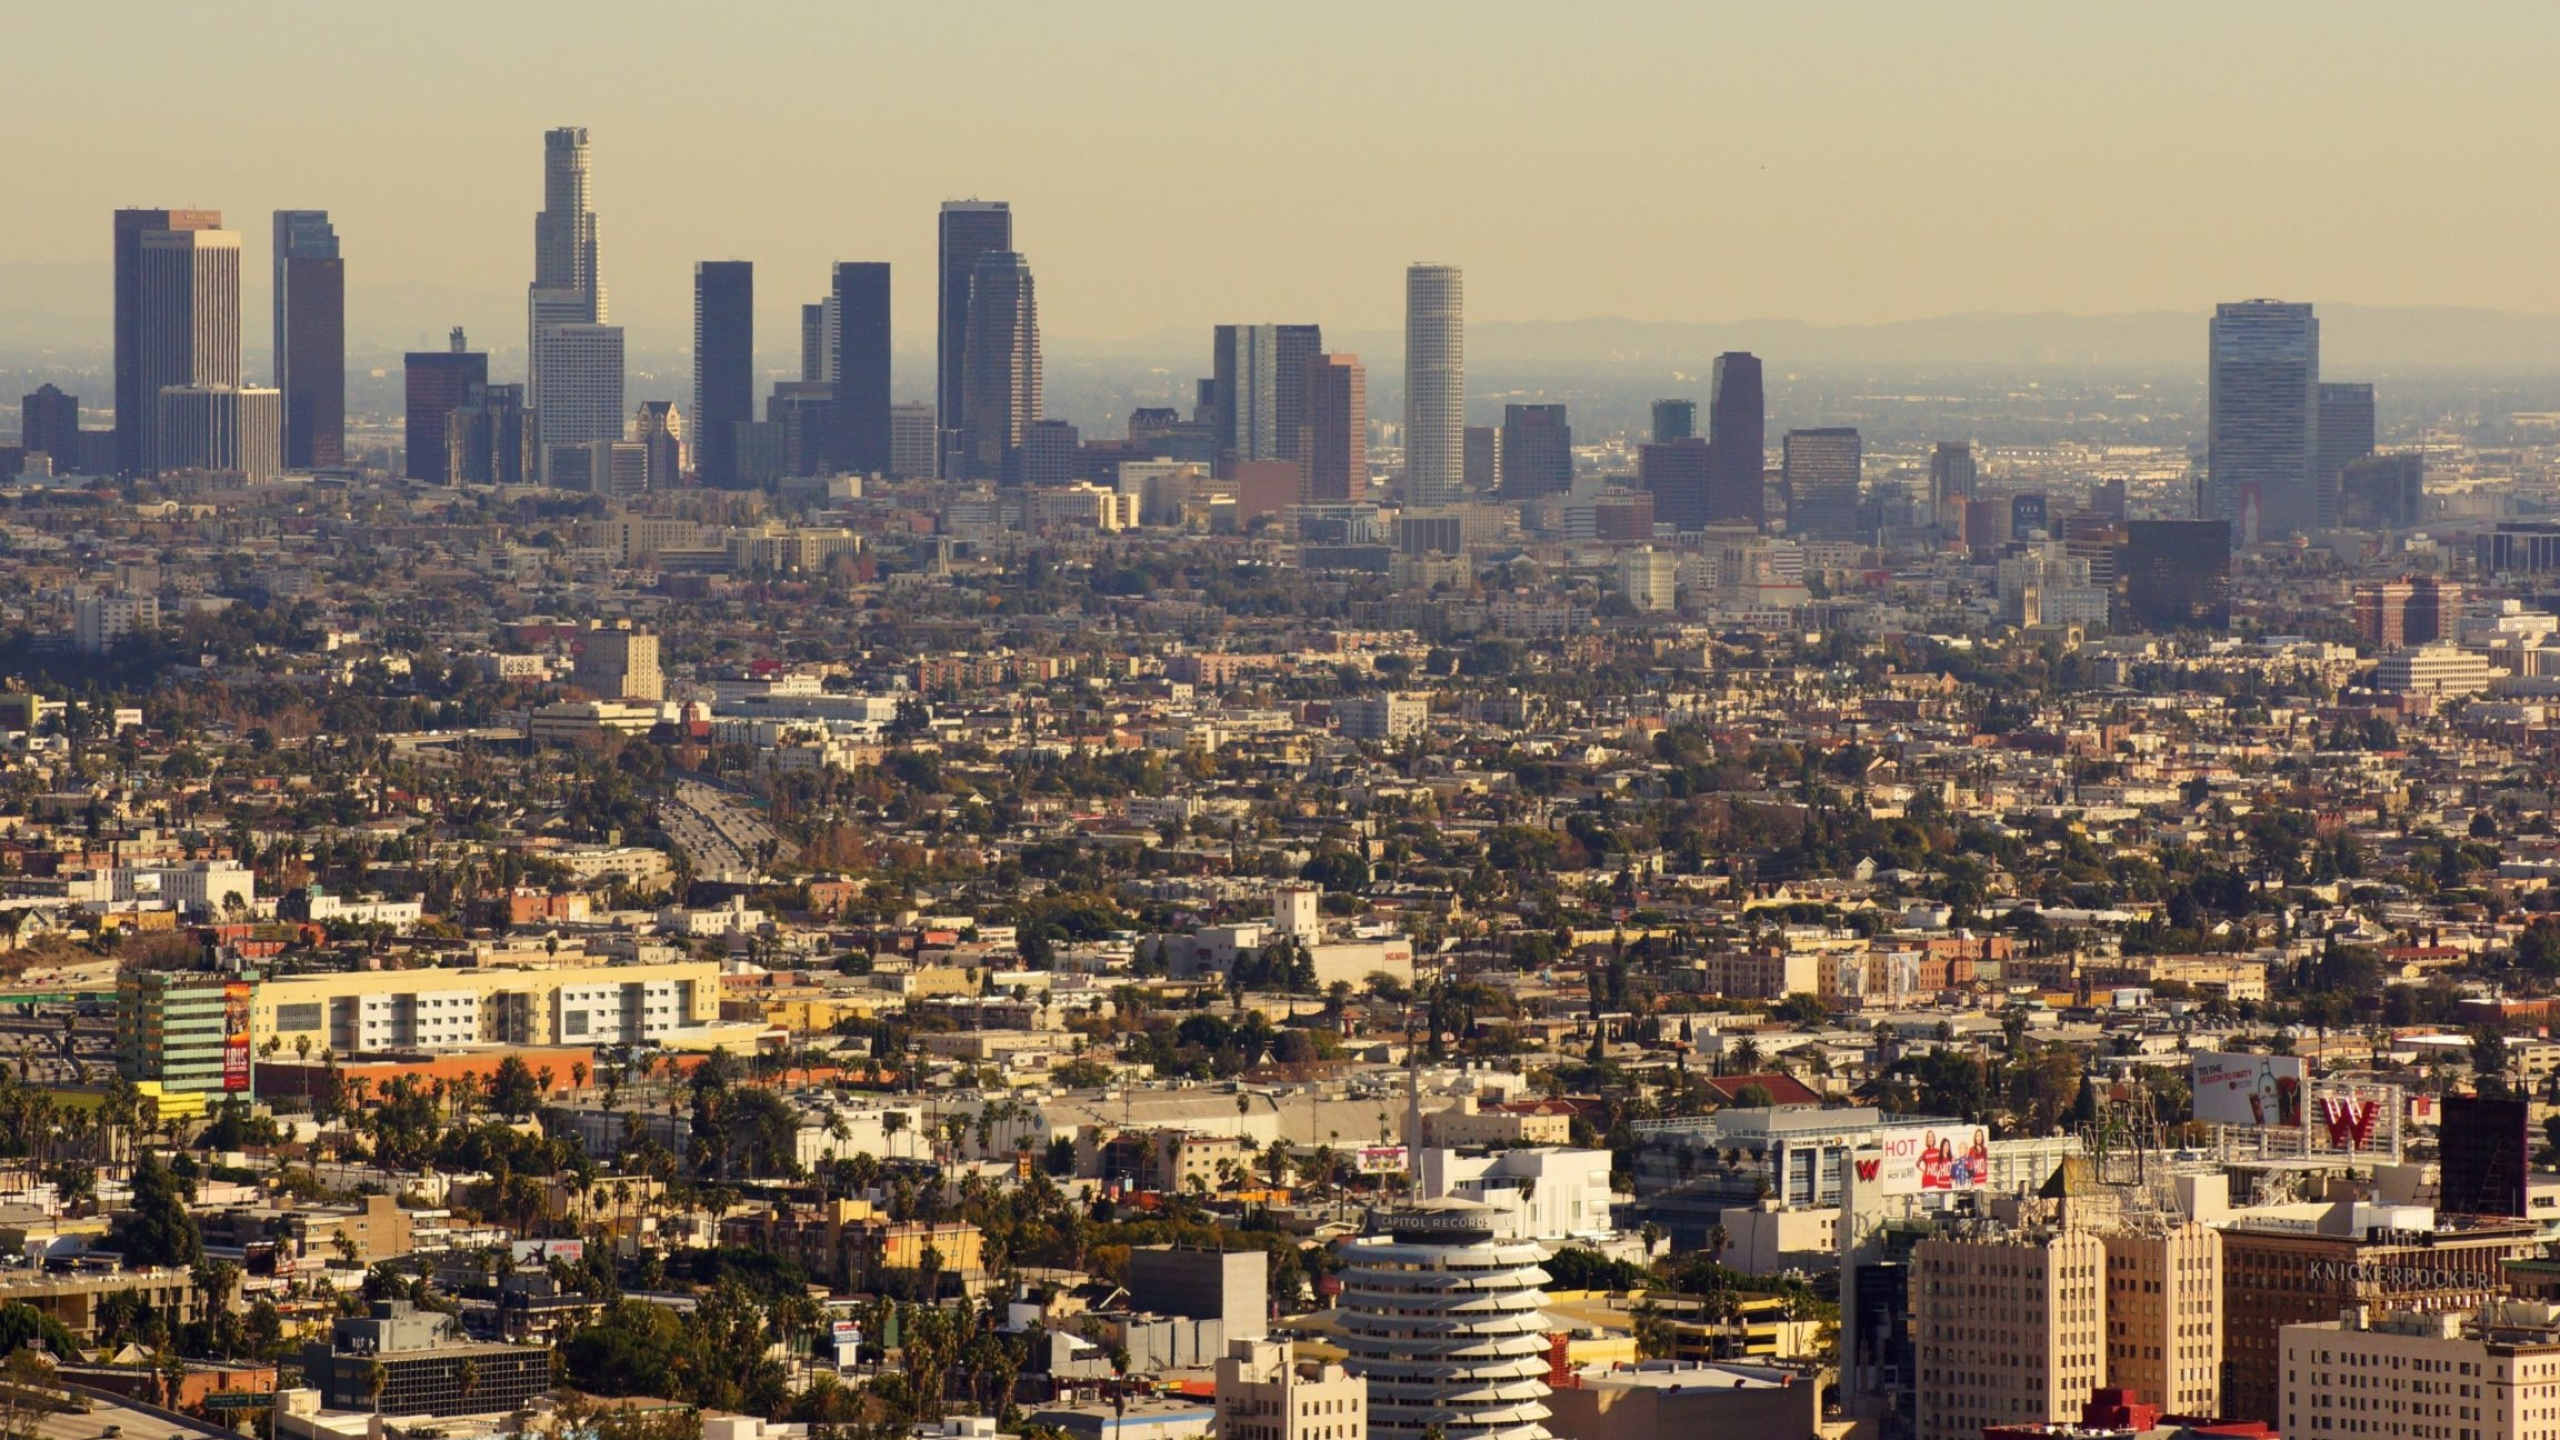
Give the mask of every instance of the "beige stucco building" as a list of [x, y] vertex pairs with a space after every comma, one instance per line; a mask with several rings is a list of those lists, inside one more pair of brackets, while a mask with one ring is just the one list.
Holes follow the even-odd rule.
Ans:
[[2189, 1222], [2153, 1230], [2110, 1233], [2102, 1237], [2107, 1273], [2107, 1385], [2131, 1389], [2167, 1414], [2194, 1416], [2220, 1415], [2222, 1247], [2218, 1230]]
[[2011, 1230], [1987, 1228], [1977, 1233], [1925, 1239], [1912, 1250], [1910, 1287], [1916, 1355], [1916, 1419], [1920, 1440], [1977, 1440], [1985, 1427], [2076, 1421], [2092, 1390], [2106, 1383], [2106, 1250], [2096, 1233], [2072, 1230]]

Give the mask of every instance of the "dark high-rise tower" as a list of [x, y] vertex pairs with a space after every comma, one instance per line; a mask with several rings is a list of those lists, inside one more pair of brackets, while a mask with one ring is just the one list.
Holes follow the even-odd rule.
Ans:
[[2255, 300], [2219, 306], [2210, 326], [2208, 493], [2213, 518], [2231, 520], [2237, 542], [2300, 532], [2317, 524], [2317, 471], [2319, 441], [2319, 327], [2310, 304]]
[[691, 410], [696, 474], [703, 486], [726, 489], [740, 486], [737, 427], [754, 421], [753, 330], [753, 265], [747, 261], [702, 261], [696, 265], [694, 305], [694, 386]]
[[79, 399], [48, 383], [23, 397], [21, 443], [26, 452], [48, 454], [57, 473], [75, 473], [80, 465]]
[[[971, 300], [971, 280], [980, 257], [1014, 250], [1012, 220], [1008, 202], [945, 201], [940, 212], [938, 243], [937, 350], [936, 421], [941, 430], [953, 438], [963, 427], [966, 383], [965, 358]], [[946, 465], [945, 474], [960, 473]]]
[[1573, 476], [1572, 433], [1565, 404], [1507, 404], [1502, 432], [1502, 495], [1509, 499], [1529, 499], [1570, 490]]
[[2322, 382], [2319, 387], [2318, 454], [2316, 470], [2318, 523], [2325, 529], [2338, 525], [2340, 515], [2341, 476], [2348, 465], [2375, 453], [2377, 435], [2374, 390], [2371, 384]]
[[2129, 521], [2118, 569], [2125, 587], [2127, 629], [2158, 632], [2196, 630], [2219, 632], [2229, 629], [2230, 604], [2231, 525], [2221, 520]]
[[1213, 332], [1212, 403], [1219, 466], [1238, 462], [1298, 458], [1299, 430], [1304, 423], [1307, 367], [1322, 350], [1321, 327], [1314, 325], [1218, 325]]
[[451, 469], [448, 436], [449, 416], [468, 402], [474, 390], [487, 387], [487, 355], [469, 351], [463, 330], [457, 326], [452, 332], [449, 349], [443, 352], [409, 352], [405, 357], [405, 451], [403, 472], [406, 478], [438, 484], [449, 483]]
[[[833, 273], [835, 307], [837, 311], [837, 353], [833, 396], [834, 464], [855, 474], [886, 474], [893, 469], [891, 309], [891, 266], [885, 262], [838, 262]], [[1029, 281], [1024, 279], [1026, 305]]]
[[1710, 397], [1710, 478], [1708, 488], [1708, 519], [1714, 522], [1764, 523], [1765, 409], [1761, 361], [1747, 352], [1726, 352], [1715, 360]]
[[142, 237], [146, 232], [216, 230], [222, 224], [219, 210], [123, 209], [113, 213], [113, 278], [115, 467], [119, 474], [132, 475], [142, 471], [148, 433], [157, 425], [157, 395], [143, 389], [141, 336]]
[[1834, 427], [1789, 431], [1783, 441], [1783, 473], [1788, 501], [1788, 533], [1803, 540], [1854, 540], [1859, 534], [1858, 515], [1862, 461], [1862, 439], [1855, 428]]
[[283, 397], [282, 464], [290, 470], [337, 466], [344, 462], [345, 361], [344, 280], [339, 243], [326, 211], [282, 210], [273, 213], [274, 384]]
[[1651, 444], [1667, 444], [1696, 436], [1697, 406], [1693, 399], [1658, 399], [1651, 404]]
[[1311, 366], [1324, 351], [1320, 324], [1283, 324], [1274, 326], [1274, 353], [1278, 365], [1274, 379], [1275, 458], [1302, 461], [1301, 445], [1307, 412], [1306, 388]]
[[1364, 497], [1368, 483], [1365, 372], [1356, 354], [1338, 353], [1315, 356], [1308, 364], [1305, 379], [1305, 425], [1302, 460], [1302, 498], [1317, 503], [1347, 501]]
[[1952, 502], [1974, 498], [1977, 481], [1977, 467], [1970, 442], [1942, 441], [1936, 443], [1932, 452], [1930, 478], [1931, 524], [1948, 525], [1953, 512]]
[[1691, 436], [1643, 445], [1639, 451], [1639, 485], [1652, 497], [1652, 518], [1670, 524], [1676, 532], [1698, 530], [1710, 522], [1710, 488], [1713, 478], [1713, 447], [1706, 438]]
[[960, 478], [1019, 483], [1018, 453], [1031, 424], [1041, 417], [1042, 368], [1033, 277], [1022, 254], [1006, 251], [982, 255], [971, 274], [961, 407], [962, 421]]

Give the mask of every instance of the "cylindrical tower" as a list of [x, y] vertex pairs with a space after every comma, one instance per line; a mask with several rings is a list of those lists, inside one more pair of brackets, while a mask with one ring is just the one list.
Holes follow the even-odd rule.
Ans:
[[1419, 1440], [1435, 1426], [1447, 1440], [1547, 1440], [1547, 1323], [1540, 1312], [1543, 1250], [1534, 1243], [1494, 1239], [1495, 1210], [1472, 1202], [1446, 1199], [1423, 1202], [1388, 1216], [1388, 1235], [1355, 1241], [1346, 1251], [1341, 1332], [1349, 1369], [1369, 1382], [1370, 1434], [1378, 1440]]

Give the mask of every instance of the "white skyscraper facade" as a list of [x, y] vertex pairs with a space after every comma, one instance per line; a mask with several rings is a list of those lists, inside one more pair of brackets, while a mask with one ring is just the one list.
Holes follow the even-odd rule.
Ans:
[[140, 239], [139, 389], [147, 410], [140, 427], [142, 473], [157, 473], [165, 467], [158, 452], [159, 394], [172, 387], [240, 387], [242, 380], [240, 289], [241, 238], [237, 232], [205, 229], [145, 232]]
[[1407, 271], [1405, 406], [1405, 501], [1412, 506], [1445, 505], [1465, 500], [1464, 469], [1465, 406], [1462, 272], [1455, 266], [1415, 264]]
[[620, 326], [571, 324], [546, 329], [533, 384], [544, 397], [536, 418], [548, 477], [553, 452], [624, 438], [625, 339]]

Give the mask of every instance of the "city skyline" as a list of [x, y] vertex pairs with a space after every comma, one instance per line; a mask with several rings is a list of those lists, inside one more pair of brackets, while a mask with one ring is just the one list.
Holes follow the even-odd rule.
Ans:
[[[1113, 56], [1057, 20], [1022, 11], [968, 56], [990, 70], [985, 104], [914, 145], [857, 159], [848, 202], [688, 163], [713, 143], [832, 131], [841, 102], [789, 83], [756, 83], [716, 122], [650, 101], [649, 76], [679, 63], [787, 81], [852, 27], [823, 11], [786, 17], [815, 43], [773, 47], [713, 36], [660, 57], [638, 43], [648, 23], [578, 33], [635, 63], [493, 92], [448, 118], [437, 146], [394, 148], [383, 139], [405, 106], [439, 101], [448, 75], [509, 75], [528, 63], [464, 45], [469, 28], [392, 17], [207, 24], [178, 16], [144, 36], [110, 35], [76, 12], [21, 17], [28, 55], [114, 45], [144, 94], [155, 76], [207, 67], [238, 76], [246, 126], [282, 120], [288, 87], [264, 85], [305, 45], [386, 40], [416, 59], [387, 76], [319, 78], [350, 113], [288, 154], [165, 127], [78, 133], [62, 68], [29, 65], [24, 187], [47, 198], [26, 215], [0, 299], [102, 310], [102, 286], [35, 287], [48, 266], [97, 267], [80, 215], [120, 204], [202, 203], [239, 215], [324, 205], [365, 258], [349, 301], [356, 344], [377, 344], [367, 297], [431, 286], [478, 294], [520, 285], [521, 135], [569, 120], [588, 127], [602, 153], [601, 208], [631, 217], [608, 236], [618, 306], [641, 344], [688, 323], [690, 265], [701, 258], [753, 258], [771, 274], [757, 328], [771, 338], [843, 254], [897, 265], [902, 348], [921, 342], [932, 314], [931, 235], [917, 217], [949, 197], [1001, 194], [1032, 221], [1057, 337], [1137, 337], [1239, 314], [1317, 314], [1346, 334], [1393, 326], [1395, 267], [1415, 254], [1445, 255], [1475, 275], [1480, 323], [1622, 315], [1722, 322], [1760, 314], [1839, 324], [1971, 312], [2110, 314], [2200, 308], [2240, 294], [2300, 294], [2327, 304], [2472, 304], [2542, 313], [2557, 309], [2530, 239], [2541, 201], [2468, 213], [2495, 191], [2486, 156], [2426, 143], [2447, 121], [2411, 132], [2328, 98], [2315, 82], [2436, 55], [2450, 40], [2357, 11], [2297, 46], [2254, 45], [2284, 27], [2250, 15], [2128, 45], [2099, 27], [2002, 7], [1974, 18], [1879, 15], [1806, 79], [1839, 107], [1774, 104], [1778, 68], [1749, 63], [1809, 22], [1629, 8], [1501, 66], [1553, 65], [1596, 110], [1575, 125], [1505, 115], [1435, 64], [1406, 87], [1275, 137], [1243, 137], [1233, 123], [1165, 124], [1202, 83], [1161, 62], [1198, 53], [1216, 37], [1158, 40], [1151, 55]], [[1617, 188], [1603, 265], [1573, 217], [1523, 219], [1484, 180], [1526, 160], [1568, 161], [1595, 183], [1632, 171], [1659, 138], [1705, 186]], [[1218, 247], [1130, 219], [1180, 213], [1158, 185], [1083, 165], [1045, 166], [1039, 152], [1107, 154], [1106, 143], [1165, 161], [1240, 142], [1263, 164], [1217, 166], [1182, 209], [1213, 208], [1230, 222]], [[878, 22], [889, 59], [863, 61], [865, 109], [950, 78], [962, 62], [945, 21], [908, 17]], [[1932, 64], [1974, 46], [2005, 59], [2002, 88], [1864, 124], [1930, 82]], [[1062, 44], [1086, 81], [1148, 76], [1155, 104], [1063, 107], [1031, 58]], [[1382, 16], [1336, 84], [1392, 73], [1439, 38], [1417, 17]], [[2211, 137], [2263, 117], [2278, 93], [2299, 101], [2273, 152], [2229, 153]], [[700, 174], [706, 201], [638, 222], [647, 174]], [[1683, 237], [1709, 202], [1767, 218], [1716, 232], [1700, 265]], [[1321, 15], [1251, 26], [1282, 58], [1317, 44]], [[2148, 98], [2141, 76], [2172, 57], [2185, 68], [2179, 106]], [[2458, 198], [2402, 216], [2363, 198], [2396, 187]], [[1841, 221], [1925, 199], [1931, 223], [1870, 227]], [[997, 141], [1033, 119], [1065, 128], [1038, 148]], [[1370, 217], [1355, 233], [1302, 218], [1338, 204]], [[1563, 63], [1597, 54], [1624, 74], [1604, 84]], [[566, 11], [532, 20], [526, 52], [575, 17]], [[2453, 98], [2466, 112], [2497, 103], [2486, 79]], [[1707, 84], [1668, 85], [1685, 54]], [[2354, 245], [2304, 246], [2304, 234], [2364, 236]], [[2039, 106], [2061, 117], [2050, 135], [2023, 121]], [[414, 346], [441, 333], [422, 324], [389, 339]], [[2417, 63], [2419, 93], [2438, 97], [2446, 85]], [[2068, 163], [2077, 148], [2108, 155], [2108, 167]], [[2236, 57], [2274, 52], [2274, 77]], [[488, 316], [451, 316], [496, 338]], [[2461, 262], [2408, 267], [2410, 252]], [[2006, 195], [2038, 197], [2023, 220]]]

